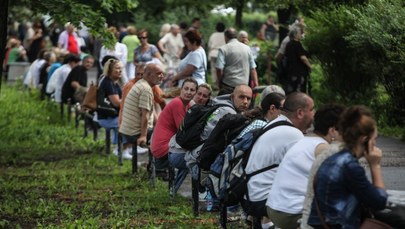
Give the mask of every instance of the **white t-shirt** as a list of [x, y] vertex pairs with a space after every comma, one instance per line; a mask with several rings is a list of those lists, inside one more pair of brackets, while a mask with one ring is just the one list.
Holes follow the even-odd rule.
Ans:
[[[179, 72], [185, 69], [188, 64], [193, 65], [197, 69], [192, 73], [192, 77], [198, 82], [198, 85], [205, 83], [206, 83], [205, 73], [207, 65], [207, 59], [205, 51], [202, 47], [200, 47], [194, 51], [191, 51], [185, 58], [180, 61], [180, 64], [178, 68], [178, 72]], [[179, 85], [182, 85], [182, 81], [179, 81]]]
[[69, 64], [65, 64], [60, 67], [54, 71], [49, 80], [47, 85], [46, 92], [50, 94], [54, 92], [54, 95], [55, 101], [59, 103], [62, 102], [62, 88], [64, 83], [68, 76], [71, 71], [71, 68]]
[[303, 207], [303, 203], [306, 195], [309, 172], [315, 158], [315, 150], [318, 145], [323, 143], [327, 143], [323, 138], [315, 136], [305, 137], [299, 141], [292, 147], [287, 152], [278, 168], [277, 173], [274, 178], [273, 184], [267, 199], [266, 205], [275, 210], [291, 214], [301, 214]]
[[[282, 125], [269, 130], [260, 137], [254, 145], [245, 170], [247, 174], [249, 174], [271, 165], [276, 164], [280, 164], [287, 151], [297, 142], [304, 137], [303, 133], [298, 129], [290, 126]], [[250, 201], [262, 201], [266, 199], [271, 188], [274, 177], [277, 171], [277, 167], [251, 177], [248, 183], [248, 192]], [[285, 120], [290, 121], [286, 116], [281, 115], [271, 122], [268, 125], [278, 121]]]

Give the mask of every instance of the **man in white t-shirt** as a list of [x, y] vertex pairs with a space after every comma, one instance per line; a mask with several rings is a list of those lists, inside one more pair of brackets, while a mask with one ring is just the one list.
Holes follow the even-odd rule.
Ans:
[[168, 33], [161, 38], [157, 44], [159, 48], [164, 54], [163, 53], [163, 58], [164, 58], [168, 67], [177, 68], [179, 64], [180, 58], [181, 53], [184, 46], [182, 35], [180, 33], [180, 29], [178, 25], [176, 24], [172, 24], [171, 26], [170, 33]]
[[[304, 133], [312, 124], [314, 113], [314, 103], [311, 97], [304, 93], [297, 92], [288, 95], [284, 103], [282, 114], [267, 125], [280, 121], [290, 121], [295, 127], [282, 125], [269, 130], [260, 137], [253, 146], [245, 171], [249, 174], [274, 164], [279, 164], [290, 147], [292, 147], [296, 142], [304, 137]], [[246, 201], [245, 210], [247, 206], [254, 211], [249, 213], [256, 216], [267, 216], [265, 205], [269, 191], [270, 191], [274, 177], [277, 171], [277, 167], [263, 172], [251, 177], [248, 183], [248, 195], [249, 201]]]

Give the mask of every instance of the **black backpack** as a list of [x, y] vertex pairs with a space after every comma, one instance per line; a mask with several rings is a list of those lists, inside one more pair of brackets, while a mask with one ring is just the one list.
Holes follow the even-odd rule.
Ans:
[[219, 120], [219, 121], [205, 142], [203, 146], [200, 151], [200, 156], [198, 160], [200, 168], [204, 170], [210, 170], [210, 165], [214, 162], [216, 157], [225, 150], [226, 146], [230, 144], [234, 138], [236, 138], [245, 127], [251, 123], [251, 120], [245, 116], [240, 114], [227, 114]]
[[176, 135], [176, 140], [177, 144], [181, 146], [184, 149], [189, 150], [193, 150], [198, 146], [204, 143], [206, 141], [201, 139], [201, 135], [209, 118], [215, 110], [222, 106], [230, 106], [223, 104], [218, 104], [205, 106], [196, 104], [191, 107], [187, 112], [184, 118]]

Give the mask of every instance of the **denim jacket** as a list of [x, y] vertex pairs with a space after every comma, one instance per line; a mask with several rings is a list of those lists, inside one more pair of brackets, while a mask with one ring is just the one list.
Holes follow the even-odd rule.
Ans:
[[316, 186], [314, 199], [312, 203], [310, 216], [308, 220], [308, 225], [323, 225], [318, 214], [315, 199], [316, 198], [318, 202], [320, 210], [326, 222], [331, 225], [341, 225], [343, 229], [354, 228], [359, 228], [361, 217], [361, 205], [372, 210], [382, 210], [386, 205], [388, 195], [385, 190], [374, 186], [368, 179], [364, 169], [359, 163], [358, 159], [354, 157], [352, 153], [346, 149], [325, 160], [320, 167], [315, 177]]

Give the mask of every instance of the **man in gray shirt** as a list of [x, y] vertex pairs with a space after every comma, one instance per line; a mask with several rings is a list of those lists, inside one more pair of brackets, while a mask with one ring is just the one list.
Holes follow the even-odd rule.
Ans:
[[248, 85], [252, 87], [258, 86], [258, 79], [256, 69], [256, 65], [253, 58], [250, 48], [246, 45], [240, 42], [236, 39], [237, 33], [234, 28], [230, 28], [225, 31], [225, 40], [227, 44], [223, 46], [219, 49], [216, 65], [218, 81], [217, 82], [220, 90], [218, 95], [228, 94], [232, 93], [233, 89], [238, 85]]

